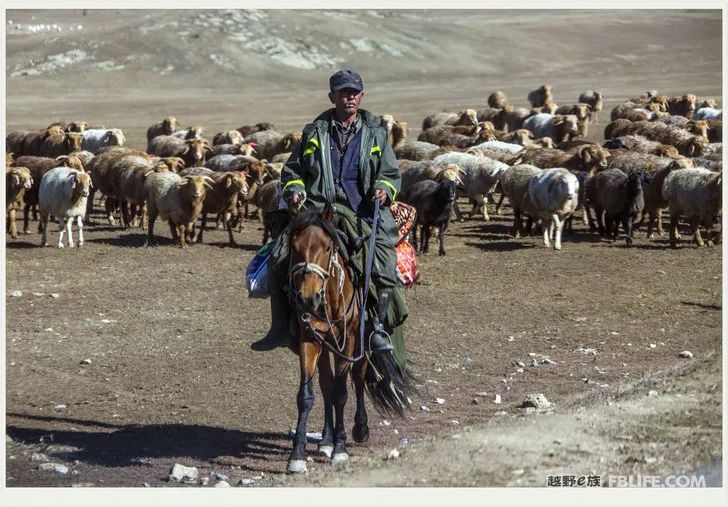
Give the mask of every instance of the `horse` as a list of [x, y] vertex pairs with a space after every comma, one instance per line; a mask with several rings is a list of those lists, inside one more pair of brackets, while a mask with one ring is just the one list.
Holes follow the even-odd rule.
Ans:
[[[318, 367], [320, 388], [324, 405], [324, 424], [318, 449], [319, 453], [331, 459], [332, 465], [341, 465], [349, 461], [346, 445], [347, 436], [344, 421], [344, 409], [348, 398], [347, 377], [351, 371], [356, 397], [356, 407], [352, 436], [357, 444], [369, 439], [368, 419], [364, 396], [365, 388], [379, 413], [403, 416], [410, 403], [407, 393], [416, 392], [407, 373], [398, 370], [391, 352], [371, 354], [366, 349], [360, 327], [360, 321], [364, 291], [357, 288], [353, 273], [348, 269], [338, 241], [341, 235], [334, 222], [336, 218], [332, 207], [327, 204], [322, 213], [306, 211], [295, 214], [289, 228], [289, 246], [288, 293], [297, 323], [297, 353], [300, 359], [300, 381], [297, 397], [298, 417], [293, 445], [287, 468], [290, 473], [306, 472], [306, 430], [308, 417], [315, 400], [313, 382]], [[350, 243], [344, 247], [357, 248]], [[329, 357], [333, 355], [333, 369]]]

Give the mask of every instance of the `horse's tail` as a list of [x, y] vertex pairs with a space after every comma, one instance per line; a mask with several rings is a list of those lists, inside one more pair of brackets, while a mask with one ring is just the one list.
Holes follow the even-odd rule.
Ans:
[[417, 394], [413, 377], [410, 370], [405, 366], [401, 368], [396, 362], [392, 352], [368, 354], [369, 364], [366, 371], [365, 385], [375, 408], [380, 414], [390, 415], [395, 414], [400, 417], [404, 417], [405, 409], [411, 408], [411, 400], [408, 396]]

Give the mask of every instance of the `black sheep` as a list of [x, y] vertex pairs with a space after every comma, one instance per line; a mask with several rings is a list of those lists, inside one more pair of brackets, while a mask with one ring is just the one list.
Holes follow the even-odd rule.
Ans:
[[438, 182], [430, 180], [424, 180], [413, 185], [404, 192], [401, 198], [403, 202], [413, 205], [417, 211], [417, 220], [413, 230], [415, 247], [417, 247], [417, 225], [422, 226], [421, 239], [419, 251], [424, 254], [428, 252], [428, 245], [431, 232], [430, 227], [439, 227], [439, 255], [446, 255], [444, 244], [444, 233], [448, 226], [456, 197], [456, 183], [450, 180], [445, 180]]

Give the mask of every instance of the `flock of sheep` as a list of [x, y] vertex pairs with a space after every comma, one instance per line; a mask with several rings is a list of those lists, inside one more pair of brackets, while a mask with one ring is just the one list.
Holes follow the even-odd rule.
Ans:
[[[440, 254], [445, 255], [444, 234], [453, 213], [462, 220], [456, 196], [467, 196], [473, 203], [471, 214], [478, 212], [488, 221], [487, 207], [495, 192], [501, 192], [496, 214], [507, 196], [514, 215], [512, 234], [517, 238], [537, 224], [542, 228], [544, 245], [560, 249], [563, 225], [569, 228], [578, 207], [589, 229], [616, 239], [622, 225], [628, 245], [632, 244], [634, 228], [647, 221], [647, 237], [662, 233], [662, 209], [670, 208], [670, 243], [674, 248], [679, 237], [676, 226], [681, 217], [689, 221], [697, 245], [704, 244], [698, 226], [705, 226], [711, 246], [719, 237], [713, 227], [721, 211], [722, 151], [722, 113], [711, 99], [700, 102], [692, 93], [670, 98], [652, 91], [614, 107], [601, 144], [585, 140], [589, 125], [597, 122], [603, 99], [600, 92], [590, 90], [580, 95], [578, 103], [556, 106], [551, 86], [545, 84], [527, 95], [531, 108], [513, 108], [503, 91], [490, 94], [487, 109], [435, 114], [425, 117], [418, 140], [407, 139], [408, 125], [390, 115], [381, 116], [402, 172], [401, 200], [416, 206], [422, 233], [418, 247], [426, 253], [432, 227], [439, 228]], [[112, 226], [119, 212], [122, 227], [146, 227], [148, 244], [155, 244], [154, 225], [158, 216], [169, 224], [172, 237], [183, 247], [192, 242], [202, 242], [208, 214], [215, 214], [218, 225], [226, 228], [232, 245], [235, 227], [241, 228], [250, 204], [257, 206], [259, 219], [278, 207], [280, 170], [300, 142], [301, 132], [279, 133], [270, 123], [259, 123], [216, 134], [210, 143], [199, 126], [182, 129], [172, 116], [148, 128], [146, 151], [124, 147], [125, 138], [120, 129], [90, 128], [84, 121], [58, 122], [38, 131], [11, 131], [6, 138], [6, 160], [8, 232], [16, 239], [15, 213], [23, 211], [23, 232], [28, 233], [31, 214], [40, 213], [39, 230], [43, 235], [41, 245], [47, 245], [47, 223], [51, 215], [60, 222], [59, 248], [63, 247], [64, 230], [72, 247], [71, 225], [77, 223], [79, 247], [83, 244], [83, 221], [88, 222], [96, 191], [101, 193], [107, 218]]]

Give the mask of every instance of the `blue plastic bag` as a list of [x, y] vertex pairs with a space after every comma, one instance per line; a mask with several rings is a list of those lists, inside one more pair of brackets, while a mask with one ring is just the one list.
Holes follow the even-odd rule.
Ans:
[[272, 252], [273, 241], [270, 241], [258, 250], [258, 251], [247, 267], [246, 276], [248, 295], [251, 298], [265, 298], [270, 296], [268, 277], [269, 279], [268, 261]]

